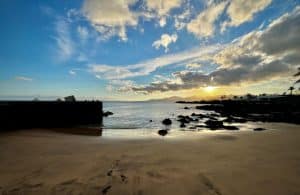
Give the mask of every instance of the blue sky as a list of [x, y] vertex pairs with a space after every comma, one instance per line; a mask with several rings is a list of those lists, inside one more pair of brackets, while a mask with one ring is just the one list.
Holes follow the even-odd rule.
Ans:
[[[282, 93], [292, 80], [288, 77], [296, 68], [300, 61], [297, 54], [300, 50], [294, 43], [300, 40], [299, 31], [300, 0], [208, 0], [103, 0], [50, 0], [40, 1], [2, 0], [0, 4], [0, 22], [1, 26], [0, 47], [0, 98], [55, 98], [73, 94], [82, 99], [112, 99], [139, 100], [172, 96], [196, 96], [203, 97], [224, 94], [259, 93]], [[205, 89], [212, 86], [215, 88], [214, 93]], [[275, 46], [280, 52], [272, 52]], [[280, 32], [283, 26], [286, 32]]]

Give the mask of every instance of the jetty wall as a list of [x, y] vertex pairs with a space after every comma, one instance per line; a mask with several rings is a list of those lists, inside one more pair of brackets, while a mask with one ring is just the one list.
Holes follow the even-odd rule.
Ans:
[[102, 102], [98, 101], [78, 101], [74, 102], [58, 101], [0, 101], [0, 129], [2, 130], [23, 128], [56, 127], [70, 127], [82, 125], [97, 124], [102, 124]]

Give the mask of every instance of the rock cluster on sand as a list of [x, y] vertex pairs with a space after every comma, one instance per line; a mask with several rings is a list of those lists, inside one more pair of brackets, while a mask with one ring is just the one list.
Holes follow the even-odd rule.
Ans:
[[[195, 129], [198, 127], [203, 128], [207, 128], [211, 130], [223, 129], [230, 130], [239, 130], [239, 128], [235, 126], [231, 126], [225, 125], [222, 123], [224, 122], [219, 120], [215, 117], [220, 117], [220, 115], [218, 114], [213, 113], [205, 114], [200, 114], [192, 113], [191, 116], [178, 115], [177, 117], [178, 119], [176, 120], [180, 122], [180, 128], [185, 128], [186, 126], [186, 124], [188, 124], [192, 122], [199, 122], [199, 119], [208, 119], [203, 123], [206, 125], [200, 125], [198, 124], [189, 128], [190, 129]], [[239, 118], [230, 118], [230, 121], [238, 121], [243, 122], [243, 120]]]

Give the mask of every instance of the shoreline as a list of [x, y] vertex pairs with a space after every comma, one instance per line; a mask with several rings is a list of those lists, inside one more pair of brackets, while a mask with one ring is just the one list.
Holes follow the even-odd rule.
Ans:
[[271, 124], [265, 124], [270, 126], [268, 130], [260, 132], [251, 132], [247, 131], [219, 133], [213, 132], [206, 136], [191, 136], [191, 138], [173, 139], [158, 136], [159, 139], [110, 139], [103, 137], [72, 135], [59, 133], [48, 130], [27, 130], [7, 133], [0, 136], [0, 192], [11, 194], [103, 194], [103, 190], [110, 194], [238, 194], [300, 194], [300, 154], [298, 150], [300, 137], [299, 126], [287, 124], [276, 124], [276, 129], [270, 130]]

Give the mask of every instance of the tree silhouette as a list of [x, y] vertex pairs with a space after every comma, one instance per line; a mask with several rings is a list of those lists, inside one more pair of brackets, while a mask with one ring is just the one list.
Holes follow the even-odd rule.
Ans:
[[290, 91], [290, 95], [293, 95], [293, 90], [295, 89], [293, 86], [289, 87], [288, 91], [289, 90]]
[[[289, 87], [288, 91], [290, 91], [290, 95], [293, 95], [293, 90], [295, 90], [295, 87], [294, 86], [299, 83], [300, 83], [300, 79], [298, 79], [298, 80], [294, 82], [294, 84], [290, 87]], [[292, 76], [296, 77], [299, 77], [300, 75], [300, 67], [298, 67], [298, 72]]]
[[[293, 76], [295, 77], [299, 77], [300, 75], [300, 67], [298, 67], [298, 72]], [[299, 83], [300, 83], [300, 79], [299, 79], [293, 84], [295, 85]], [[297, 89], [300, 91], [300, 88]]]

